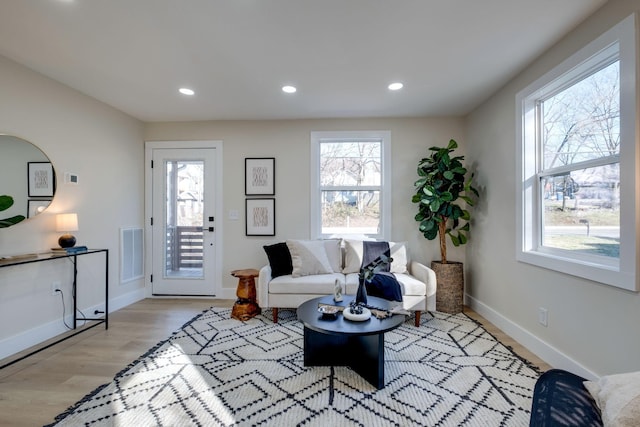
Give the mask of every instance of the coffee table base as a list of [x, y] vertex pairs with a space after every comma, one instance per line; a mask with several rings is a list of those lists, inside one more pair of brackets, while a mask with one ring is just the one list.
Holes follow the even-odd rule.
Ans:
[[321, 333], [305, 327], [304, 332], [304, 366], [348, 366], [378, 389], [384, 388], [384, 333], [353, 336]]

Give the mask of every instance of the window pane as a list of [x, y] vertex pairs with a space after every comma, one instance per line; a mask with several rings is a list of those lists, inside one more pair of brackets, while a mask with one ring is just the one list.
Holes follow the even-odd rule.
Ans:
[[380, 221], [380, 204], [379, 206], [380, 195], [380, 191], [322, 191], [321, 195], [322, 199], [322, 234], [375, 234], [379, 233]]
[[615, 258], [619, 258], [620, 228], [620, 197], [619, 164], [615, 164], [575, 171], [563, 176], [546, 177], [541, 180], [541, 188], [543, 188], [544, 221], [543, 246], [562, 249]]
[[381, 142], [322, 142], [320, 146], [320, 183], [322, 187], [331, 186], [381, 186]]
[[165, 165], [166, 185], [165, 228], [167, 238], [165, 248], [165, 277], [181, 277], [202, 278], [204, 273], [202, 260], [203, 254], [203, 227], [204, 161], [167, 161]]
[[620, 150], [620, 102], [619, 79], [619, 60], [591, 75], [541, 103], [542, 112], [543, 168], [546, 169], [619, 154]]

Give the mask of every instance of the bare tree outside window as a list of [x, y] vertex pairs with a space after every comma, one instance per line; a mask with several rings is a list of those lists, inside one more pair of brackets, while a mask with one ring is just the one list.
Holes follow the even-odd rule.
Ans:
[[538, 103], [541, 118], [540, 131], [542, 142], [542, 170], [539, 176], [542, 193], [543, 246], [583, 252], [615, 258], [619, 257], [620, 219], [620, 62], [616, 61]]
[[375, 234], [379, 232], [380, 222], [380, 193], [382, 182], [382, 171], [381, 166], [382, 152], [381, 141], [332, 141], [320, 143], [320, 171], [322, 230], [322, 234]]

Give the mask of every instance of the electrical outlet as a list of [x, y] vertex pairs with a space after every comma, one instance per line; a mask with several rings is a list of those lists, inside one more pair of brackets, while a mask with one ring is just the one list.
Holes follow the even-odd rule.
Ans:
[[546, 327], [548, 326], [548, 312], [547, 308], [539, 307], [539, 312], [538, 314], [539, 318], [538, 320], [540, 324]]
[[60, 282], [56, 281], [55, 281], [51, 283], [51, 295], [56, 296], [58, 292], [61, 288]]

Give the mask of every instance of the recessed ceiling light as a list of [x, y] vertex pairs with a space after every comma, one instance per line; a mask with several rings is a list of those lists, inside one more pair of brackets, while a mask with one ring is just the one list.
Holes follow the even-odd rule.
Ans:
[[403, 88], [403, 83], [398, 82], [394, 82], [394, 83], [389, 84], [388, 89], [394, 91], [399, 90]]
[[179, 92], [184, 95], [188, 95], [190, 96], [195, 94], [195, 93], [192, 89], [186, 88], [181, 88], [180, 87]]
[[294, 93], [297, 91], [296, 87], [288, 85], [282, 87], [282, 91], [289, 94]]

